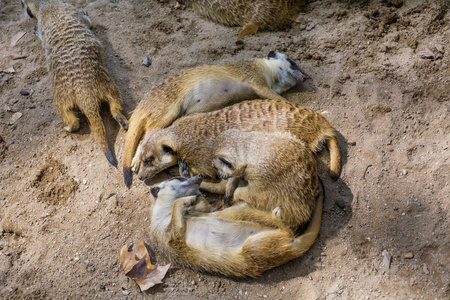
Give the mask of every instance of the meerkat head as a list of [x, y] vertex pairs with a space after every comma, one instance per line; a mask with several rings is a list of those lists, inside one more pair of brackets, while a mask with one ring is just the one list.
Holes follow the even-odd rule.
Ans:
[[24, 13], [31, 18], [37, 18], [38, 13], [39, 11], [39, 7], [40, 1], [38, 0], [21, 0], [22, 8], [24, 8]]
[[148, 179], [154, 176], [160, 172], [178, 163], [178, 153], [179, 144], [177, 141], [177, 137], [167, 129], [155, 129], [147, 133], [138, 148], [132, 163], [132, 171], [138, 174], [139, 179], [142, 180]]
[[274, 78], [273, 86], [271, 88], [277, 93], [282, 93], [295, 86], [299, 84], [305, 80], [305, 76], [301, 72], [298, 65], [290, 58], [285, 54], [274, 51], [270, 51], [267, 58], [265, 61], [266, 63], [272, 71]]
[[169, 200], [169, 199], [174, 201], [179, 198], [183, 197], [192, 196], [199, 193], [199, 188], [202, 181], [201, 177], [197, 175], [193, 177], [188, 178], [180, 177], [175, 177], [164, 181], [156, 185], [151, 188], [151, 194], [155, 200], [159, 198], [162, 199]]
[[242, 157], [241, 147], [235, 147], [234, 141], [244, 140], [246, 139], [240, 139], [242, 133], [238, 130], [227, 130], [220, 135], [215, 142], [214, 151], [213, 165], [217, 170], [220, 178], [227, 179], [231, 177], [240, 177], [244, 176], [247, 167], [246, 163]]

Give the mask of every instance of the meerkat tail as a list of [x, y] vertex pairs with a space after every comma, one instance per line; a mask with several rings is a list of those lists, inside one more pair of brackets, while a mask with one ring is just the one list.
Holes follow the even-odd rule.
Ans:
[[326, 139], [326, 144], [328, 149], [330, 153], [330, 175], [333, 179], [337, 179], [340, 175], [341, 169], [341, 157], [339, 144], [337, 138], [335, 131], [334, 134]]
[[316, 204], [309, 224], [304, 233], [294, 239], [292, 246], [295, 254], [299, 257], [305, 253], [314, 243], [319, 233], [321, 225], [323, 208], [324, 201], [325, 195], [325, 190], [322, 182], [319, 177], [319, 181], [321, 189], [320, 193], [317, 197]]
[[129, 121], [129, 128], [126, 135], [124, 154], [123, 171], [124, 181], [127, 187], [130, 187], [132, 183], [132, 179], [133, 175], [131, 169], [131, 163], [137, 147], [145, 129], [146, 119], [140, 116], [133, 114]]
[[95, 135], [98, 141], [99, 141], [103, 151], [107, 159], [113, 166], [117, 168], [117, 161], [115, 157], [108, 144], [108, 142], [106, 138], [105, 128], [102, 120], [100, 115], [98, 111], [92, 113], [88, 113], [84, 112], [90, 123], [91, 129]]

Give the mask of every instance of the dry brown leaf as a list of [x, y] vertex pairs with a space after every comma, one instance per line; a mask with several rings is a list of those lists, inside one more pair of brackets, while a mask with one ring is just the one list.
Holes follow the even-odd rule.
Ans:
[[9, 124], [11, 125], [15, 123], [23, 114], [21, 112], [17, 112], [13, 114], [10, 119]]
[[152, 264], [146, 248], [144, 244], [141, 240], [137, 239], [133, 246], [129, 247], [125, 244], [120, 251], [120, 256], [123, 268], [126, 275], [136, 281], [136, 282], [140, 287], [142, 292], [152, 287], [157, 284], [162, 283], [162, 279], [163, 279], [171, 264], [164, 266], [157, 266]]
[[11, 47], [16, 45], [16, 43], [27, 33], [23, 31], [17, 33], [12, 37], [10, 45]]

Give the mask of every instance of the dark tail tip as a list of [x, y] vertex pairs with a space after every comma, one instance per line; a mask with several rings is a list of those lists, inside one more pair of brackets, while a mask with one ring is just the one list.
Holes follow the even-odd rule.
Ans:
[[125, 185], [126, 185], [129, 189], [132, 183], [132, 179], [133, 175], [131, 171], [131, 168], [127, 167], [123, 167], [123, 173]]
[[109, 148], [105, 148], [104, 151], [106, 157], [109, 162], [110, 163], [115, 167], [117, 168], [118, 163], [112, 152]]

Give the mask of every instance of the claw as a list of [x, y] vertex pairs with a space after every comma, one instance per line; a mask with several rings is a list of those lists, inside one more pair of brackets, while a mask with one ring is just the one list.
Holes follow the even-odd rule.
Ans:
[[186, 178], [190, 178], [189, 170], [188, 167], [184, 161], [180, 159], [178, 163], [181, 175]]

